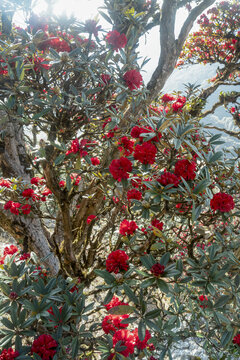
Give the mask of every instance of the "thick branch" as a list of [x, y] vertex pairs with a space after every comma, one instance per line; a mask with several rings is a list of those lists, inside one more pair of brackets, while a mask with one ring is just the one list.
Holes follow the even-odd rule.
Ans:
[[177, 2], [173, 0], [164, 0], [162, 8], [162, 13], [160, 23], [160, 56], [158, 65], [151, 78], [147, 86], [149, 93], [149, 100], [151, 101], [156, 98], [174, 69], [178, 58], [182, 49], [182, 47], [192, 27], [194, 22], [199, 15], [208, 7], [216, 1], [214, 0], [205, 0], [200, 4], [193, 9], [184, 23], [180, 32], [179, 38], [175, 41], [174, 27], [175, 29], [175, 19], [177, 8]]

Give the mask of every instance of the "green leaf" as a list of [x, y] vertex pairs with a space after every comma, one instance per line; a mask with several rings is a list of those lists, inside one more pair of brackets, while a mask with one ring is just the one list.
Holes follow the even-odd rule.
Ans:
[[66, 155], [65, 154], [61, 154], [58, 156], [57, 157], [54, 161], [54, 163], [56, 166], [60, 164], [64, 161]]
[[123, 288], [125, 293], [129, 298], [132, 301], [136, 304], [140, 303], [139, 302], [138, 299], [134, 293], [127, 284], [123, 284]]
[[138, 326], [138, 336], [140, 341], [143, 341], [145, 339], [146, 331], [146, 325], [143, 320], [144, 319], [141, 319]]
[[154, 284], [155, 282], [155, 278], [151, 278], [144, 280], [140, 285], [141, 288], [146, 288]]
[[204, 180], [200, 181], [194, 189], [193, 192], [194, 194], [198, 194], [204, 190], [206, 189], [206, 188], [210, 183], [211, 182], [207, 179], [202, 179]]
[[111, 284], [115, 282], [115, 277], [110, 273], [104, 270], [94, 270], [94, 271], [97, 275], [101, 277], [105, 280], [107, 284]]
[[74, 359], [77, 356], [79, 347], [79, 343], [78, 336], [77, 336], [75, 337], [74, 337], [71, 345], [72, 349], [72, 353], [71, 355]]
[[168, 284], [164, 281], [161, 279], [157, 279], [157, 284], [160, 290], [167, 294], [168, 294], [169, 290]]
[[232, 342], [233, 334], [233, 330], [231, 331], [225, 331], [222, 336], [221, 341], [221, 345], [224, 347], [226, 347], [231, 340]]
[[131, 306], [127, 305], [117, 305], [119, 306], [115, 306], [108, 310], [109, 313], [115, 315], [119, 315], [130, 314], [134, 312], [135, 308]]
[[223, 154], [221, 151], [216, 152], [215, 154], [211, 155], [210, 156], [208, 160], [209, 164], [213, 163], [217, 161], [221, 158], [222, 158]]
[[156, 309], [152, 310], [146, 313], [145, 316], [146, 319], [151, 319], [155, 318], [161, 314], [161, 311], [159, 309]]
[[166, 253], [162, 256], [160, 260], [160, 264], [166, 266], [170, 259], [170, 253], [168, 252]]
[[105, 20], [111, 24], [113, 24], [111, 18], [103, 12], [99, 10], [98, 11], [99, 13]]
[[229, 300], [230, 298], [230, 296], [226, 295], [221, 296], [219, 299], [218, 299], [214, 305], [215, 308], [223, 307]]

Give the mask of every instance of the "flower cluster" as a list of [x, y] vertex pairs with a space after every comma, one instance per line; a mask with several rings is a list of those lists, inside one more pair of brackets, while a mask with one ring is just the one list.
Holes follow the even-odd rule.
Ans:
[[190, 163], [190, 161], [186, 159], [181, 159], [183, 160], [178, 160], [175, 165], [175, 168], [174, 173], [177, 177], [181, 177], [185, 179], [183, 180], [194, 180], [196, 176], [196, 163], [192, 161]]
[[134, 199], [138, 200], [141, 200], [142, 198], [142, 193], [139, 191], [135, 189], [130, 189], [132, 190], [128, 190], [127, 195], [128, 202], [129, 201]]
[[133, 69], [126, 72], [123, 76], [123, 78], [128, 88], [132, 91], [138, 88], [142, 85], [142, 81], [143, 81], [141, 74], [137, 70]]
[[51, 335], [45, 334], [43, 334], [41, 335], [33, 341], [33, 343], [31, 349], [32, 354], [35, 353], [40, 356], [42, 360], [52, 360], [53, 357], [56, 353], [57, 342], [53, 339]]
[[112, 161], [109, 167], [109, 170], [112, 175], [114, 179], [120, 182], [123, 179], [127, 179], [129, 178], [129, 174], [128, 173], [132, 171], [132, 164], [130, 160], [124, 157], [120, 157], [122, 158], [112, 160]]
[[213, 198], [211, 199], [210, 204], [211, 209], [215, 211], [218, 210], [221, 212], [230, 212], [235, 206], [234, 201], [231, 195], [224, 193], [219, 192], [219, 193], [214, 194]]
[[125, 219], [120, 223], [119, 233], [124, 236], [131, 235], [136, 231], [138, 227], [135, 221], [129, 221]]
[[126, 323], [121, 323], [121, 321], [128, 318], [130, 316], [126, 314], [122, 315], [110, 315], [112, 314], [105, 316], [102, 322], [102, 328], [105, 333], [108, 334], [111, 332], [115, 332], [120, 329], [128, 327], [128, 324]]
[[109, 272], [114, 272], [116, 275], [120, 270], [127, 271], [128, 269], [128, 262], [127, 262], [129, 258], [127, 254], [122, 250], [116, 250], [109, 254], [107, 259], [106, 262], [106, 270]]
[[240, 348], [240, 333], [239, 333], [235, 336], [234, 336], [233, 340], [233, 344], [235, 344], [239, 346]]
[[160, 264], [161, 263], [155, 263], [151, 268], [150, 270], [152, 274], [156, 277], [159, 277], [163, 275], [164, 274], [165, 266]]
[[125, 47], [127, 43], [127, 38], [125, 34], [124, 33], [120, 34], [118, 31], [114, 30], [109, 32], [108, 33], [106, 36], [106, 40], [112, 47], [114, 51], [115, 49], [118, 53], [118, 50]]
[[164, 186], [171, 185], [171, 184], [175, 187], [177, 187], [179, 183], [179, 178], [174, 174], [165, 170], [163, 174], [159, 175], [161, 176], [157, 178], [157, 180], [160, 184]]
[[201, 303], [200, 307], [202, 308], [206, 308], [208, 305], [207, 304], [208, 300], [207, 296], [203, 295], [200, 295], [199, 298], [198, 298]]
[[15, 351], [11, 348], [7, 348], [9, 349], [3, 349], [3, 350], [0, 355], [0, 360], [13, 360], [19, 356], [20, 355], [18, 351]]
[[134, 159], [139, 161], [143, 164], [154, 164], [157, 151], [157, 150], [156, 146], [149, 142], [144, 142], [144, 143], [136, 145], [134, 153]]

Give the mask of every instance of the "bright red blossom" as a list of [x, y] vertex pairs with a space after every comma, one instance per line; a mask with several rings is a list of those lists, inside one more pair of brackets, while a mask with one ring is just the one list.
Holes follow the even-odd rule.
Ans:
[[239, 346], [240, 348], [240, 333], [238, 333], [233, 339], [233, 344], [235, 344]]
[[171, 184], [176, 187], [178, 186], [179, 182], [179, 181], [178, 177], [174, 174], [170, 172], [164, 171], [164, 172], [157, 180], [161, 185], [166, 186]]
[[150, 270], [152, 274], [156, 277], [159, 277], [163, 275], [165, 268], [165, 266], [160, 264], [161, 263], [157, 263], [153, 265]]
[[18, 351], [15, 351], [11, 348], [7, 348], [9, 349], [3, 349], [3, 350], [0, 355], [0, 360], [13, 360], [19, 356], [20, 355]]
[[128, 70], [123, 76], [124, 81], [125, 79], [126, 84], [131, 91], [132, 91], [138, 88], [142, 85], [142, 77], [139, 71], [135, 70]]
[[93, 220], [97, 217], [94, 215], [89, 215], [87, 218], [87, 224], [90, 224], [92, 221]]
[[199, 298], [198, 298], [201, 303], [200, 307], [202, 308], [206, 308], [207, 307], [207, 303], [208, 299], [207, 296], [203, 295], [200, 295]]
[[125, 34], [124, 33], [120, 34], [118, 31], [114, 30], [112, 31], [110, 31], [106, 36], [106, 40], [108, 43], [108, 44], [112, 45], [113, 50], [115, 50], [118, 52], [119, 49], [125, 47], [127, 43], [127, 38]]
[[125, 328], [129, 325], [127, 324], [122, 324], [121, 321], [128, 318], [130, 316], [126, 314], [124, 315], [113, 315], [111, 314], [106, 316], [105, 317], [102, 322], [102, 327], [103, 331], [107, 334], [111, 332], [116, 332], [118, 329]]
[[51, 360], [55, 354], [56, 352], [57, 342], [53, 339], [51, 335], [43, 334], [41, 335], [35, 339], [31, 348], [31, 352], [34, 353], [38, 354], [41, 358], [43, 360]]
[[130, 189], [132, 190], [128, 190], [127, 195], [128, 202], [129, 201], [133, 199], [140, 200], [142, 199], [142, 193], [139, 191], [135, 189]]
[[186, 180], [194, 180], [196, 176], [196, 172], [195, 174], [196, 168], [196, 163], [192, 161], [192, 162], [186, 159], [181, 159], [183, 160], [178, 160], [175, 165], [175, 169], [174, 172], [176, 176], [185, 178], [183, 179]]
[[11, 182], [8, 180], [4, 179], [0, 179], [0, 187], [4, 187], [9, 188], [11, 187]]
[[19, 215], [19, 209], [21, 206], [21, 204], [20, 203], [16, 203], [10, 200], [4, 205], [4, 209], [6, 210], [10, 210], [11, 213], [15, 215]]
[[31, 211], [31, 205], [27, 204], [26, 204], [22, 206], [21, 209], [22, 213], [26, 215], [28, 215]]
[[134, 154], [134, 158], [135, 160], [139, 160], [142, 164], [154, 164], [157, 151], [157, 149], [152, 143], [148, 142], [144, 142], [143, 144], [137, 144], [135, 148]]
[[169, 94], [164, 94], [161, 99], [162, 99], [163, 102], [169, 102], [175, 100], [175, 97], [173, 95]]
[[95, 157], [92, 157], [91, 160], [92, 165], [96, 166], [100, 164], [100, 162], [99, 158]]
[[136, 329], [138, 328], [134, 329], [133, 333], [135, 336], [136, 341], [135, 344], [138, 349], [142, 350], [146, 348], [147, 347], [147, 343], [150, 338], [151, 338], [151, 335], [149, 331], [147, 330], [146, 329], [145, 337], [143, 341], [140, 341], [138, 335], [138, 329]]
[[127, 138], [127, 136], [124, 136], [123, 138], [122, 136], [118, 142], [118, 147], [119, 151], [123, 152], [124, 157], [125, 156], [129, 156], [133, 151], [134, 143], [134, 141]]
[[116, 274], [120, 271], [122, 270], [127, 271], [128, 267], [129, 266], [127, 262], [129, 258], [127, 254], [122, 250], [116, 250], [109, 254], [107, 259], [106, 262], [106, 270], [109, 272], [113, 272]]
[[121, 222], [120, 226], [119, 233], [124, 236], [128, 235], [132, 235], [136, 230], [138, 227], [136, 223], [134, 222], [136, 221], [129, 221], [125, 219]]
[[109, 167], [109, 170], [115, 180], [120, 181], [123, 179], [125, 179], [129, 178], [129, 174], [128, 173], [132, 171], [132, 164], [130, 160], [124, 157], [119, 158], [121, 159], [113, 159]]
[[112, 300], [107, 304], [104, 305], [106, 309], [106, 310], [110, 310], [112, 308], [116, 306], [123, 305], [128, 305], [128, 303], [121, 302], [118, 297], [114, 296], [113, 296]]
[[126, 346], [126, 349], [120, 352], [120, 353], [126, 357], [130, 356], [128, 355], [134, 353], [135, 339], [135, 335], [131, 332], [128, 330], [124, 329], [122, 330], [118, 330], [113, 336], [113, 348], [120, 340], [121, 342], [121, 346]]
[[151, 222], [152, 226], [155, 227], [161, 231], [162, 231], [163, 227], [163, 222], [161, 222], [157, 219], [153, 219]]
[[235, 205], [234, 201], [231, 195], [224, 193], [218, 192], [220, 193], [214, 194], [214, 195], [210, 202], [210, 205], [211, 209], [215, 211], [218, 210], [221, 212], [230, 212], [233, 208], [234, 210]]

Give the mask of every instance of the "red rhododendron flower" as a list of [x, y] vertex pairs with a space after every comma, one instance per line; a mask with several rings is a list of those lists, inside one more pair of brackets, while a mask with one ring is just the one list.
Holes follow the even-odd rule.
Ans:
[[126, 136], [119, 138], [118, 145], [119, 145], [118, 147], [119, 151], [123, 152], [124, 157], [125, 156], [130, 156], [128, 155], [132, 154], [134, 145], [134, 141], [127, 138], [127, 136]]
[[101, 74], [101, 77], [100, 75], [102, 82], [103, 80], [103, 83], [107, 85], [107, 83], [108, 85], [111, 79], [111, 76], [107, 74]]
[[121, 159], [113, 159], [109, 167], [109, 170], [113, 177], [115, 179], [118, 181], [129, 178], [129, 174], [128, 173], [132, 171], [132, 164], [130, 160], [124, 157], [119, 158]]
[[161, 185], [166, 186], [172, 184], [173, 184], [173, 186], [177, 187], [179, 183], [179, 178], [174, 174], [170, 172], [164, 171], [164, 172], [157, 180]]
[[82, 178], [81, 177], [81, 176], [76, 173], [72, 173], [71, 175], [70, 173], [70, 177], [73, 181], [73, 185], [78, 186]]
[[161, 99], [162, 99], [163, 102], [169, 102], [175, 100], [175, 96], [174, 96], [170, 94], [164, 94]]
[[109, 32], [108, 33], [106, 36], [106, 40], [108, 43], [108, 44], [112, 45], [113, 49], [114, 50], [118, 51], [120, 48], [124, 48], [126, 46], [127, 42], [127, 38], [125, 34], [124, 33], [120, 34], [118, 31], [114, 30]]
[[24, 261], [25, 261], [29, 259], [31, 255], [28, 253], [23, 253], [23, 255], [22, 253], [19, 259], [19, 260]]
[[31, 184], [34, 185], [38, 186], [39, 183], [42, 185], [44, 182], [45, 181], [44, 178], [37, 177], [33, 177], [31, 180]]
[[235, 344], [239, 346], [240, 346], [240, 333], [238, 333], [233, 339], [233, 344]]
[[19, 356], [20, 355], [18, 351], [15, 351], [11, 348], [7, 348], [9, 349], [3, 349], [3, 350], [0, 355], [0, 360], [13, 360]]
[[214, 195], [210, 202], [210, 206], [213, 211], [218, 210], [221, 212], [230, 212], [235, 206], [234, 201], [231, 195], [224, 193], [218, 192], [220, 193], [214, 194]]
[[150, 331], [146, 330], [145, 337], [143, 341], [140, 341], [138, 335], [138, 330], [136, 327], [133, 332], [135, 336], [136, 341], [135, 344], [138, 349], [142, 350], [146, 348], [147, 347], [147, 343], [148, 341], [151, 337]]
[[[141, 136], [141, 134], [153, 133], [155, 131], [149, 126], [141, 127], [136, 125], [136, 126], [133, 127], [131, 131], [131, 136], [134, 138], [138, 139], [142, 142], [145, 138], [144, 136]], [[155, 136], [149, 140], [147, 141], [154, 141], [158, 142], [161, 139], [162, 135], [161, 133], [158, 133], [157, 136]]]
[[50, 189], [46, 188], [42, 191], [41, 195], [42, 193], [43, 196], [47, 196], [52, 194], [52, 191]]
[[186, 159], [181, 159], [183, 160], [178, 160], [175, 165], [175, 169], [174, 172], [176, 176], [185, 178], [183, 179], [186, 180], [194, 180], [196, 176], [196, 172], [195, 174], [196, 168], [196, 163], [192, 161], [192, 162]]
[[19, 251], [19, 249], [14, 245], [10, 245], [8, 248], [8, 246], [4, 248], [3, 256], [0, 259], [0, 265], [3, 265], [4, 263], [4, 261], [7, 255], [12, 255]]
[[92, 157], [91, 160], [92, 165], [96, 166], [100, 164], [100, 162], [99, 158], [95, 157]]
[[135, 89], [140, 87], [142, 84], [142, 80], [143, 80], [141, 75], [140, 72], [134, 69], [135, 70], [130, 70], [126, 72], [123, 76], [124, 81], [125, 79], [126, 84], [131, 91], [135, 90]]
[[160, 264], [161, 263], [157, 263], [153, 265], [150, 270], [152, 274], [156, 277], [161, 277], [159, 276], [163, 275], [165, 268], [165, 266]]
[[139, 191], [135, 189], [130, 189], [132, 190], [128, 190], [127, 195], [128, 202], [129, 201], [133, 199], [140, 200], [142, 199], [142, 193]]
[[106, 262], [106, 270], [109, 272], [113, 272], [116, 274], [120, 271], [122, 270], [127, 271], [128, 267], [129, 266], [127, 262], [129, 258], [127, 254], [122, 250], [116, 250], [109, 254], [107, 259]]
[[130, 305], [127, 303], [121, 302], [118, 297], [114, 296], [113, 296], [112, 300], [107, 304], [104, 305], [106, 309], [107, 310], [108, 310], [116, 306], [123, 305]]
[[87, 224], [91, 224], [89, 223], [93, 222], [91, 221], [97, 217], [94, 215], [89, 215], [87, 218]]
[[102, 322], [102, 328], [105, 333], [108, 334], [112, 331], [112, 332], [116, 332], [118, 330], [122, 328], [125, 328], [129, 325], [127, 324], [122, 324], [121, 321], [128, 318], [130, 316], [126, 314], [124, 315], [113, 315], [111, 314], [106, 316], [105, 317]]
[[61, 180], [59, 183], [59, 187], [62, 187], [60, 188], [65, 187], [66, 183], [64, 180]]
[[21, 204], [20, 203], [16, 203], [10, 200], [4, 205], [4, 209], [7, 210], [11, 210], [9, 211], [15, 215], [19, 215], [19, 207], [21, 207]]
[[12, 245], [11, 244], [8, 248], [8, 246], [4, 248], [4, 252], [3, 253], [4, 256], [8, 255], [12, 255], [19, 251], [20, 250], [16, 247], [18, 246]]
[[39, 355], [40, 356], [42, 360], [52, 360], [52, 359], [56, 352], [57, 342], [53, 339], [51, 335], [43, 334], [37, 338], [35, 339], [31, 348], [31, 353], [35, 353]]
[[151, 222], [152, 226], [155, 227], [161, 231], [162, 231], [163, 227], [163, 222], [161, 222], [157, 219], [153, 219]]
[[144, 142], [143, 144], [137, 144], [135, 148], [134, 154], [134, 158], [135, 160], [139, 160], [142, 164], [152, 164], [155, 162], [156, 152], [157, 154], [157, 149], [152, 143], [148, 142]]
[[120, 226], [119, 233], [124, 236], [128, 235], [132, 235], [136, 230], [138, 227], [136, 223], [134, 222], [136, 221], [129, 221], [125, 219], [121, 222]]
[[26, 215], [28, 215], [31, 211], [31, 205], [27, 204], [26, 204], [22, 206], [21, 209], [22, 213]]
[[9, 188], [11, 187], [11, 182], [8, 180], [4, 179], [0, 179], [0, 187], [4, 187]]
[[186, 98], [183, 96], [179, 96], [176, 102], [172, 104], [172, 108], [174, 112], [179, 112], [177, 111], [181, 110], [184, 105], [186, 101]]
[[206, 304], [208, 300], [207, 296], [201, 295], [200, 294], [199, 298], [198, 298], [201, 303], [200, 307], [202, 308], [206, 308], [207, 306], [207, 304]]
[[124, 329], [120, 330], [118, 330], [113, 336], [112, 341], [113, 339], [113, 348], [120, 340], [121, 342], [121, 346], [125, 346], [126, 348], [126, 349], [120, 352], [120, 353], [126, 357], [130, 356], [128, 355], [134, 353], [134, 348], [136, 339], [134, 334], [128, 330]]

